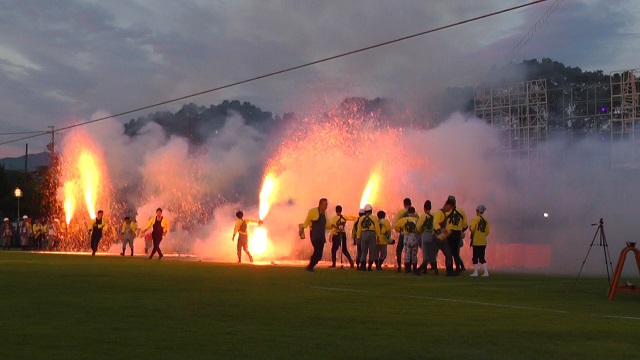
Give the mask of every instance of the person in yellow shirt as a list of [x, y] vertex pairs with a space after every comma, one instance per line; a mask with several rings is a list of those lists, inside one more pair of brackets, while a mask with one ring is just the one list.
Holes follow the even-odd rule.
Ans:
[[454, 200], [449, 197], [442, 208], [437, 210], [433, 213], [434, 233], [434, 237], [436, 237], [436, 243], [439, 249], [443, 254], [445, 258], [445, 263], [447, 276], [452, 276], [455, 274], [453, 270], [453, 259], [448, 240], [447, 237], [451, 234], [447, 227], [448, 214], [452, 211]]
[[103, 211], [99, 210], [96, 217], [93, 221], [90, 227], [89, 232], [91, 235], [91, 242], [92, 256], [94, 256], [98, 249], [99, 243], [101, 239], [103, 234], [103, 230], [106, 225], [106, 221], [103, 218]]
[[[377, 218], [372, 215], [373, 211], [372, 205], [366, 204], [364, 208], [365, 214], [359, 218], [357, 232], [357, 239], [360, 241], [362, 250], [360, 261], [360, 266], [359, 270], [364, 271], [372, 271], [373, 263], [377, 261], [377, 240], [380, 235], [380, 227]], [[368, 256], [368, 268], [367, 265], [367, 254]]]
[[43, 240], [46, 234], [46, 227], [44, 223], [44, 219], [41, 219], [34, 222], [33, 227], [33, 234], [35, 241], [35, 250], [40, 251], [43, 249]]
[[454, 196], [448, 196], [452, 203], [451, 211], [447, 215], [447, 223], [446, 228], [451, 232], [447, 239], [449, 246], [456, 268], [454, 275], [459, 275], [461, 271], [466, 271], [464, 264], [460, 256], [460, 249], [463, 244], [463, 233], [468, 229], [467, 218], [464, 211], [456, 206], [456, 200]]
[[404, 237], [405, 255], [404, 259], [405, 265], [405, 272], [409, 273], [413, 270], [415, 274], [419, 275], [417, 269], [418, 265], [417, 263], [418, 241], [419, 241], [417, 224], [418, 220], [415, 208], [411, 206], [407, 210], [407, 214], [405, 217], [398, 219], [394, 225], [394, 229], [398, 232], [403, 233]]
[[235, 213], [237, 218], [235, 224], [232, 239], [232, 241], [235, 241], [235, 235], [238, 234], [237, 253], [238, 261], [236, 262], [241, 263], [241, 258], [243, 249], [248, 256], [251, 263], [253, 263], [253, 258], [249, 251], [248, 246], [248, 238], [247, 227], [248, 223], [255, 223], [262, 224], [262, 222], [250, 219], [244, 219], [242, 210]]
[[483, 277], [489, 277], [488, 267], [486, 263], [485, 256], [487, 241], [487, 237], [490, 233], [490, 226], [487, 218], [483, 215], [486, 210], [485, 205], [479, 205], [476, 209], [476, 217], [472, 220], [470, 228], [471, 232], [471, 240], [470, 245], [473, 249], [473, 255], [472, 260], [474, 267], [474, 272], [469, 276], [474, 277], [478, 277], [478, 261], [483, 267]]
[[352, 237], [353, 243], [356, 247], [356, 257], [355, 259], [357, 270], [360, 270], [360, 259], [362, 255], [362, 247], [360, 242], [358, 238], [357, 237], [357, 229], [360, 217], [361, 217], [365, 214], [364, 209], [359, 209], [358, 219], [355, 220], [354, 225], [352, 229]]
[[308, 272], [314, 272], [314, 269], [317, 264], [322, 258], [325, 242], [326, 244], [326, 236], [325, 231], [331, 229], [331, 224], [327, 213], [328, 201], [325, 197], [319, 200], [319, 206], [309, 210], [304, 223], [299, 225], [300, 229], [310, 228], [310, 240], [313, 247], [314, 251], [310, 259], [309, 265], [305, 268]]
[[127, 243], [129, 245], [131, 252], [131, 256], [135, 255], [134, 254], [134, 242], [136, 231], [136, 223], [131, 221], [131, 218], [128, 216], [126, 216], [122, 225], [121, 232], [122, 240], [123, 244], [121, 256], [124, 256], [125, 254]]
[[387, 247], [390, 243], [391, 233], [392, 228], [390, 222], [386, 217], [386, 213], [383, 211], [378, 211], [377, 215], [380, 228], [380, 236], [378, 237], [377, 248], [378, 252], [377, 253], [376, 269], [381, 272], [382, 266], [387, 256]]
[[[400, 232], [398, 239], [396, 249], [397, 271], [398, 273], [401, 272], [402, 266], [402, 254], [404, 247], [404, 234]], [[408, 212], [408, 208], [412, 206], [411, 198], [405, 198], [403, 201], [403, 209], [400, 213], [395, 219], [401, 219], [407, 216]]]
[[336, 268], [337, 252], [340, 247], [341, 249], [341, 267], [342, 265], [342, 254], [344, 254], [349, 262], [351, 268], [354, 268], [354, 262], [347, 248], [347, 238], [345, 228], [347, 221], [354, 221], [358, 219], [357, 217], [350, 215], [343, 215], [342, 212], [343, 209], [341, 205], [337, 205], [335, 209], [337, 214], [331, 218], [331, 238], [332, 246], [331, 250], [332, 258], [332, 263], [331, 268]]
[[434, 224], [434, 218], [431, 212], [432, 205], [430, 200], [428, 200], [424, 203], [423, 208], [425, 213], [419, 217], [417, 225], [418, 231], [421, 235], [422, 253], [422, 263], [419, 267], [423, 274], [427, 274], [427, 266], [431, 264], [431, 268], [436, 276], [438, 274], [437, 261], [437, 256], [439, 248], [438, 242], [433, 240]]
[[144, 231], [145, 233], [151, 229], [151, 236], [153, 243], [153, 248], [149, 258], [151, 260], [157, 251], [160, 260], [161, 258], [162, 260], [163, 254], [160, 248], [160, 244], [164, 237], [169, 232], [169, 227], [168, 220], [163, 216], [163, 212], [161, 208], [156, 209], [156, 216], [151, 218], [148, 223]]

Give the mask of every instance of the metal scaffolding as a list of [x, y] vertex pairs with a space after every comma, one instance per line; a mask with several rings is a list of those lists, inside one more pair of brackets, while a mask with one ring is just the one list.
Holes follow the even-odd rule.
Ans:
[[517, 83], [488, 86], [482, 86], [477, 88], [474, 98], [475, 115], [493, 126], [503, 130], [501, 140], [501, 150], [514, 158], [533, 160], [537, 163], [546, 155], [546, 141], [548, 137], [548, 95], [546, 79], [539, 79]]
[[635, 69], [611, 72], [610, 78], [611, 90], [611, 133], [612, 155], [612, 167], [627, 167], [638, 168], [640, 164], [639, 148], [640, 138], [640, 103], [639, 99], [640, 89], [640, 70]]

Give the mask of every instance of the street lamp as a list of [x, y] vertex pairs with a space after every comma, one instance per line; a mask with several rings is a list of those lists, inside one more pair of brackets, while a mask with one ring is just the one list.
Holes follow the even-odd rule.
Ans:
[[23, 195], [23, 194], [22, 190], [18, 187], [15, 188], [14, 194], [18, 201], [18, 223], [20, 220], [20, 199]]

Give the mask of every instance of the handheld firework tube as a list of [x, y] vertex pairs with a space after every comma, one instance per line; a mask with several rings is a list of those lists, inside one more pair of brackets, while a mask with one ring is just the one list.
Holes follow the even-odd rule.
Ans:
[[305, 239], [305, 235], [304, 226], [303, 224], [298, 224], [299, 230], [299, 237], [302, 241], [303, 240]]
[[437, 236], [438, 241], [442, 242], [446, 240], [449, 236], [451, 234], [450, 230], [445, 228], [440, 231]]

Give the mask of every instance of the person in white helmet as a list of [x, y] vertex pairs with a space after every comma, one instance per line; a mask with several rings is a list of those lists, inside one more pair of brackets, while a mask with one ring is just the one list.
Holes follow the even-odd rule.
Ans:
[[4, 218], [4, 221], [2, 227], [2, 233], [1, 231], [3, 242], [3, 249], [8, 250], [10, 250], [11, 244], [11, 240], [13, 235], [13, 231], [10, 222], [9, 218]]
[[22, 250], [27, 250], [28, 247], [33, 234], [33, 230], [31, 222], [28, 216], [24, 214], [23, 219], [23, 221], [20, 227], [20, 232], [21, 244]]
[[471, 232], [471, 240], [470, 245], [473, 249], [473, 255], [472, 260], [474, 267], [474, 272], [469, 276], [474, 277], [478, 277], [478, 262], [482, 264], [484, 272], [482, 276], [487, 277], [489, 276], [488, 267], [486, 263], [485, 256], [487, 241], [487, 237], [490, 232], [490, 226], [487, 218], [483, 215], [486, 210], [485, 205], [479, 205], [476, 209], [476, 217], [472, 220], [470, 228]]
[[[363, 271], [367, 270], [371, 272], [373, 263], [377, 261], [377, 240], [380, 235], [380, 226], [377, 217], [372, 215], [373, 211], [372, 205], [366, 204], [364, 208], [365, 214], [359, 218], [357, 230], [357, 238], [360, 241], [362, 250], [359, 270]], [[367, 263], [367, 253], [369, 256], [368, 263], [368, 267], [366, 267]]]
[[353, 243], [356, 247], [356, 256], [355, 260], [357, 269], [360, 270], [360, 259], [362, 255], [362, 249], [361, 244], [358, 238], [357, 237], [357, 231], [358, 225], [360, 218], [361, 217], [365, 214], [364, 209], [360, 209], [359, 212], [358, 217], [359, 218], [355, 220], [352, 230], [352, 237]]

